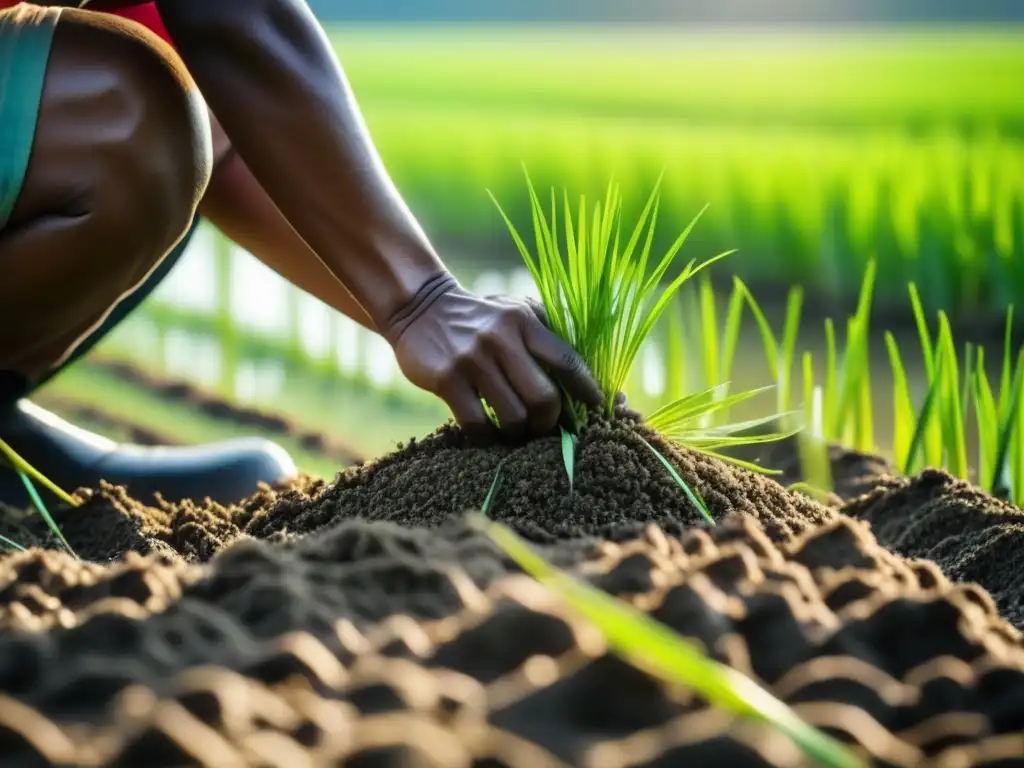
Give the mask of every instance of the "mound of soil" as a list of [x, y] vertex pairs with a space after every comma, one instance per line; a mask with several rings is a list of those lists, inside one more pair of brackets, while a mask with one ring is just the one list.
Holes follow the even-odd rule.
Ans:
[[869, 522], [876, 536], [890, 550], [907, 557], [926, 558], [940, 564], [944, 573], [955, 581], [978, 583], [990, 593], [1004, 616], [1019, 628], [1024, 628], [1024, 510], [994, 497], [942, 471], [928, 470], [913, 478], [888, 478], [873, 491], [852, 501], [842, 509], [845, 514]]
[[[902, 477], [882, 458], [830, 445], [830, 457], [838, 507], [843, 514], [869, 523], [875, 536], [886, 549], [906, 557], [927, 559], [937, 563], [948, 578], [962, 583], [977, 583], [990, 593], [1003, 616], [1019, 629], [1024, 629], [1024, 509], [997, 498], [941, 470], [929, 469], [912, 478]], [[780, 481], [788, 484], [801, 479], [799, 459], [794, 440], [770, 444], [757, 458], [767, 466], [783, 471]]]
[[[570, 489], [558, 439], [474, 448], [450, 425], [379, 460], [346, 471], [330, 484], [305, 477], [287, 488], [267, 489], [231, 508], [209, 503], [145, 507], [112, 486], [82, 492], [82, 507], [54, 511], [65, 535], [85, 562], [60, 552], [36, 517], [0, 515], [0, 533], [40, 547], [0, 559], [0, 754], [7, 765], [425, 766], [471, 768], [506, 766], [796, 766], [800, 758], [788, 741], [758, 725], [736, 721], [682, 690], [661, 685], [608, 653], [599, 636], [552, 595], [527, 577], [457, 514], [480, 507], [500, 467], [500, 484], [490, 514], [532, 539], [546, 558], [633, 604], [700, 644], [712, 656], [757, 679], [809, 721], [854, 747], [876, 765], [1006, 765], [1024, 754], [1024, 638], [999, 612], [1020, 623], [1020, 591], [1006, 527], [1024, 514], [938, 472], [907, 480], [879, 473], [871, 491], [853, 493], [841, 512], [786, 489], [769, 478], [676, 448], [632, 418], [610, 423], [596, 418], [581, 435]], [[645, 441], [656, 447], [705, 501], [720, 525], [709, 528]], [[858, 492], [876, 463], [850, 457], [836, 478]]]
[[[599, 637], [554, 596], [512, 568], [484, 537], [454, 522], [433, 530], [410, 530], [389, 524], [350, 521], [288, 543], [237, 541], [207, 565], [182, 565], [151, 554], [107, 568], [80, 564], [61, 553], [32, 552], [6, 558], [0, 576], [0, 748], [6, 765], [164, 766], [197, 765], [549, 766], [798, 765], [798, 756], [788, 742], [756, 724], [737, 722], [680, 689], [663, 686], [607, 653]], [[840, 517], [779, 546], [750, 516], [735, 516], [713, 530], [694, 530], [676, 540], [651, 525], [641, 537], [624, 544], [563, 542], [543, 551], [606, 591], [629, 600], [703, 646], [711, 655], [760, 680], [804, 718], [858, 749], [877, 765], [993, 765], [1024, 752], [1024, 651], [1019, 634], [999, 618], [991, 600], [977, 587], [951, 585], [932, 563], [905, 560], [880, 549], [864, 524]]]
[[355, 517], [410, 526], [436, 526], [452, 515], [480, 509], [500, 469], [499, 483], [488, 514], [537, 543], [591, 536], [614, 541], [633, 537], [649, 523], [656, 523], [673, 535], [705, 523], [697, 509], [645, 441], [669, 460], [692, 490], [700, 496], [716, 521], [736, 512], [750, 515], [760, 521], [773, 539], [783, 540], [831, 518], [834, 512], [808, 498], [788, 492], [772, 479], [702, 455], [681, 450], [652, 430], [632, 419], [595, 420], [581, 433], [575, 456], [573, 483], [571, 489], [558, 438], [536, 440], [523, 445], [469, 446], [460, 430], [450, 423], [423, 440], [415, 441], [385, 457], [345, 472], [315, 500], [287, 498], [248, 519], [244, 532], [262, 539], [276, 532], [307, 533], [339, 519]]

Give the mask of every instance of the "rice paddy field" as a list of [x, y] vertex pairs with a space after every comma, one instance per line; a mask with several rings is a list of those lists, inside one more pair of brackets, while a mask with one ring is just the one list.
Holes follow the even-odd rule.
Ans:
[[[402, 384], [386, 349], [288, 287], [206, 229], [163, 289], [96, 352], [41, 391], [39, 401], [85, 426], [136, 443], [189, 443], [246, 433], [267, 434], [292, 451], [305, 475], [227, 506], [202, 499], [148, 503], [113, 485], [38, 493], [28, 509], [0, 508], [0, 761], [5, 766], [378, 766], [447, 768], [741, 766], [1024, 766], [1024, 364], [1016, 306], [1024, 295], [1022, 163], [1024, 32], [1015, 28], [788, 33], [461, 28], [332, 32], [387, 165], [462, 280], [481, 292], [530, 293], [544, 305], [550, 327], [582, 352], [606, 395], [604, 408], [591, 410], [567, 397], [559, 430], [539, 440], [471, 443], [434, 400]], [[46, 486], [45, 467], [27, 467], [0, 442], [28, 489]]]

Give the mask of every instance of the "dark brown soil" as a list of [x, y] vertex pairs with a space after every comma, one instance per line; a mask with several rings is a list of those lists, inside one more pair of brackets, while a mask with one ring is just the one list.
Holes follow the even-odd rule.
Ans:
[[[900, 477], [883, 458], [831, 446], [832, 473], [837, 497], [836, 503], [845, 515], [868, 522], [874, 533], [887, 549], [906, 557], [927, 559], [938, 563], [947, 577], [955, 581], [978, 584], [988, 591], [999, 607], [1000, 613], [1018, 628], [1024, 629], [1024, 511], [942, 471], [930, 469], [912, 478]], [[776, 443], [760, 457], [765, 465], [783, 470], [782, 483], [791, 483], [800, 480], [799, 462], [793, 441]]]
[[[288, 488], [264, 491], [234, 507], [192, 504], [145, 508], [110, 486], [85, 494], [84, 506], [56, 513], [69, 541], [89, 564], [57, 551], [36, 519], [6, 514], [0, 533], [50, 547], [0, 558], [0, 764], [6, 766], [426, 766], [465, 768], [508, 766], [799, 766], [789, 743], [760, 726], [734, 721], [683, 691], [662, 686], [606, 652], [598, 636], [549, 592], [525, 576], [458, 515], [481, 504], [500, 464], [503, 478], [491, 513], [537, 542], [543, 555], [697, 641], [714, 657], [758, 679], [807, 720], [855, 747], [876, 766], [1004, 766], [1024, 758], [1024, 640], [1011, 623], [1020, 590], [1011, 569], [976, 569], [992, 586], [959, 585], [962, 549], [941, 545], [949, 536], [1002, 529], [1015, 508], [991, 516], [991, 501], [935, 472], [910, 481], [890, 478], [844, 507], [860, 521], [743, 470], [675, 449], [640, 425], [595, 421], [581, 438], [571, 494], [557, 438], [521, 446], [469, 447], [450, 425], [384, 459], [345, 471], [333, 484], [305, 478]], [[707, 527], [640, 436], [657, 446], [708, 504], [720, 525]], [[933, 562], [892, 554], [922, 545]], [[865, 463], [849, 460], [850, 477], [866, 478]], [[941, 509], [964, 515], [959, 524], [945, 525]]]
[[[455, 523], [430, 531], [353, 520], [290, 543], [236, 542], [206, 566], [132, 555], [111, 568], [81, 564], [58, 552], [13, 555], [0, 565], [0, 745], [6, 766], [74, 764], [128, 766], [230, 765], [543, 766], [798, 765], [792, 750], [760, 726], [736, 723], [680, 690], [666, 688], [607, 653], [592, 631], [548, 592], [510, 567], [483, 537]], [[951, 585], [930, 563], [905, 561], [880, 549], [864, 525], [841, 517], [780, 547], [749, 517], [736, 516], [712, 531], [691, 531], [677, 541], [653, 527], [627, 544], [562, 542], [546, 554], [698, 642], [717, 658], [757, 678], [804, 717], [873, 758], [875, 765], [1010, 765], [999, 758], [1024, 755], [1024, 647], [1017, 632], [999, 618], [991, 600], [977, 587]]]
[[790, 494], [770, 478], [697, 454], [681, 451], [652, 430], [631, 421], [594, 421], [581, 435], [576, 452], [573, 486], [571, 492], [559, 438], [542, 439], [518, 446], [473, 447], [466, 444], [462, 432], [450, 424], [392, 454], [345, 473], [313, 503], [284, 501], [254, 515], [246, 524], [246, 533], [263, 538], [275, 532], [307, 533], [337, 520], [357, 516], [409, 526], [435, 526], [452, 515], [481, 508], [500, 466], [499, 486], [488, 514], [538, 543], [590, 535], [610, 540], [634, 537], [647, 523], [655, 523], [674, 534], [705, 523], [695, 507], [644, 440], [670, 459], [688, 485], [702, 498], [715, 520], [733, 513], [745, 513], [761, 521], [772, 538], [781, 540], [828, 519], [833, 514], [825, 507], [797, 494]]

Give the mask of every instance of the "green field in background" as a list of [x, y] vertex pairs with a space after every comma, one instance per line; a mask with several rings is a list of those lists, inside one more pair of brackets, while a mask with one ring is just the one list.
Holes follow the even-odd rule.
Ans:
[[927, 125], [942, 122], [1024, 131], [1024, 104], [1018, 96], [1024, 72], [1024, 27], [928, 29], [900, 28], [849, 31], [717, 31], [706, 29], [523, 27], [506, 25], [332, 29], [332, 39], [360, 99], [437, 105], [461, 103], [478, 108], [527, 107], [550, 111], [678, 117], [705, 122], [735, 121], [836, 124], [869, 128]]
[[664, 169], [663, 242], [683, 227], [706, 203], [711, 205], [692, 240], [691, 257], [738, 247], [731, 269], [747, 278], [802, 283], [814, 289], [847, 296], [856, 288], [864, 262], [875, 256], [881, 265], [879, 297], [903, 300], [907, 279], [919, 282], [928, 305], [962, 313], [1001, 308], [1024, 292], [1024, 108], [1018, 89], [1024, 78], [1024, 33], [1021, 29], [797, 34], [696, 33], [426, 28], [418, 31], [355, 29], [332, 36], [382, 154], [396, 181], [435, 239], [512, 249], [486, 190], [492, 190], [517, 221], [528, 224], [522, 163], [540, 186], [597, 194], [614, 174], [636, 208]]

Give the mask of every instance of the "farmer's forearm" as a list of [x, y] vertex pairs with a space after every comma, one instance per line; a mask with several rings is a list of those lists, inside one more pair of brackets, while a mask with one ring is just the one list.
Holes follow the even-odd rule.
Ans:
[[158, 0], [158, 5], [181, 56], [241, 156], [289, 222], [351, 292], [380, 328], [429, 280], [445, 270], [381, 164], [325, 34], [303, 1], [293, 0]]
[[233, 152], [214, 120], [214, 140], [215, 154], [219, 159], [199, 208], [200, 213], [231, 239], [290, 282], [371, 330], [377, 330], [367, 313], [294, 230], [267, 195], [239, 155]]

